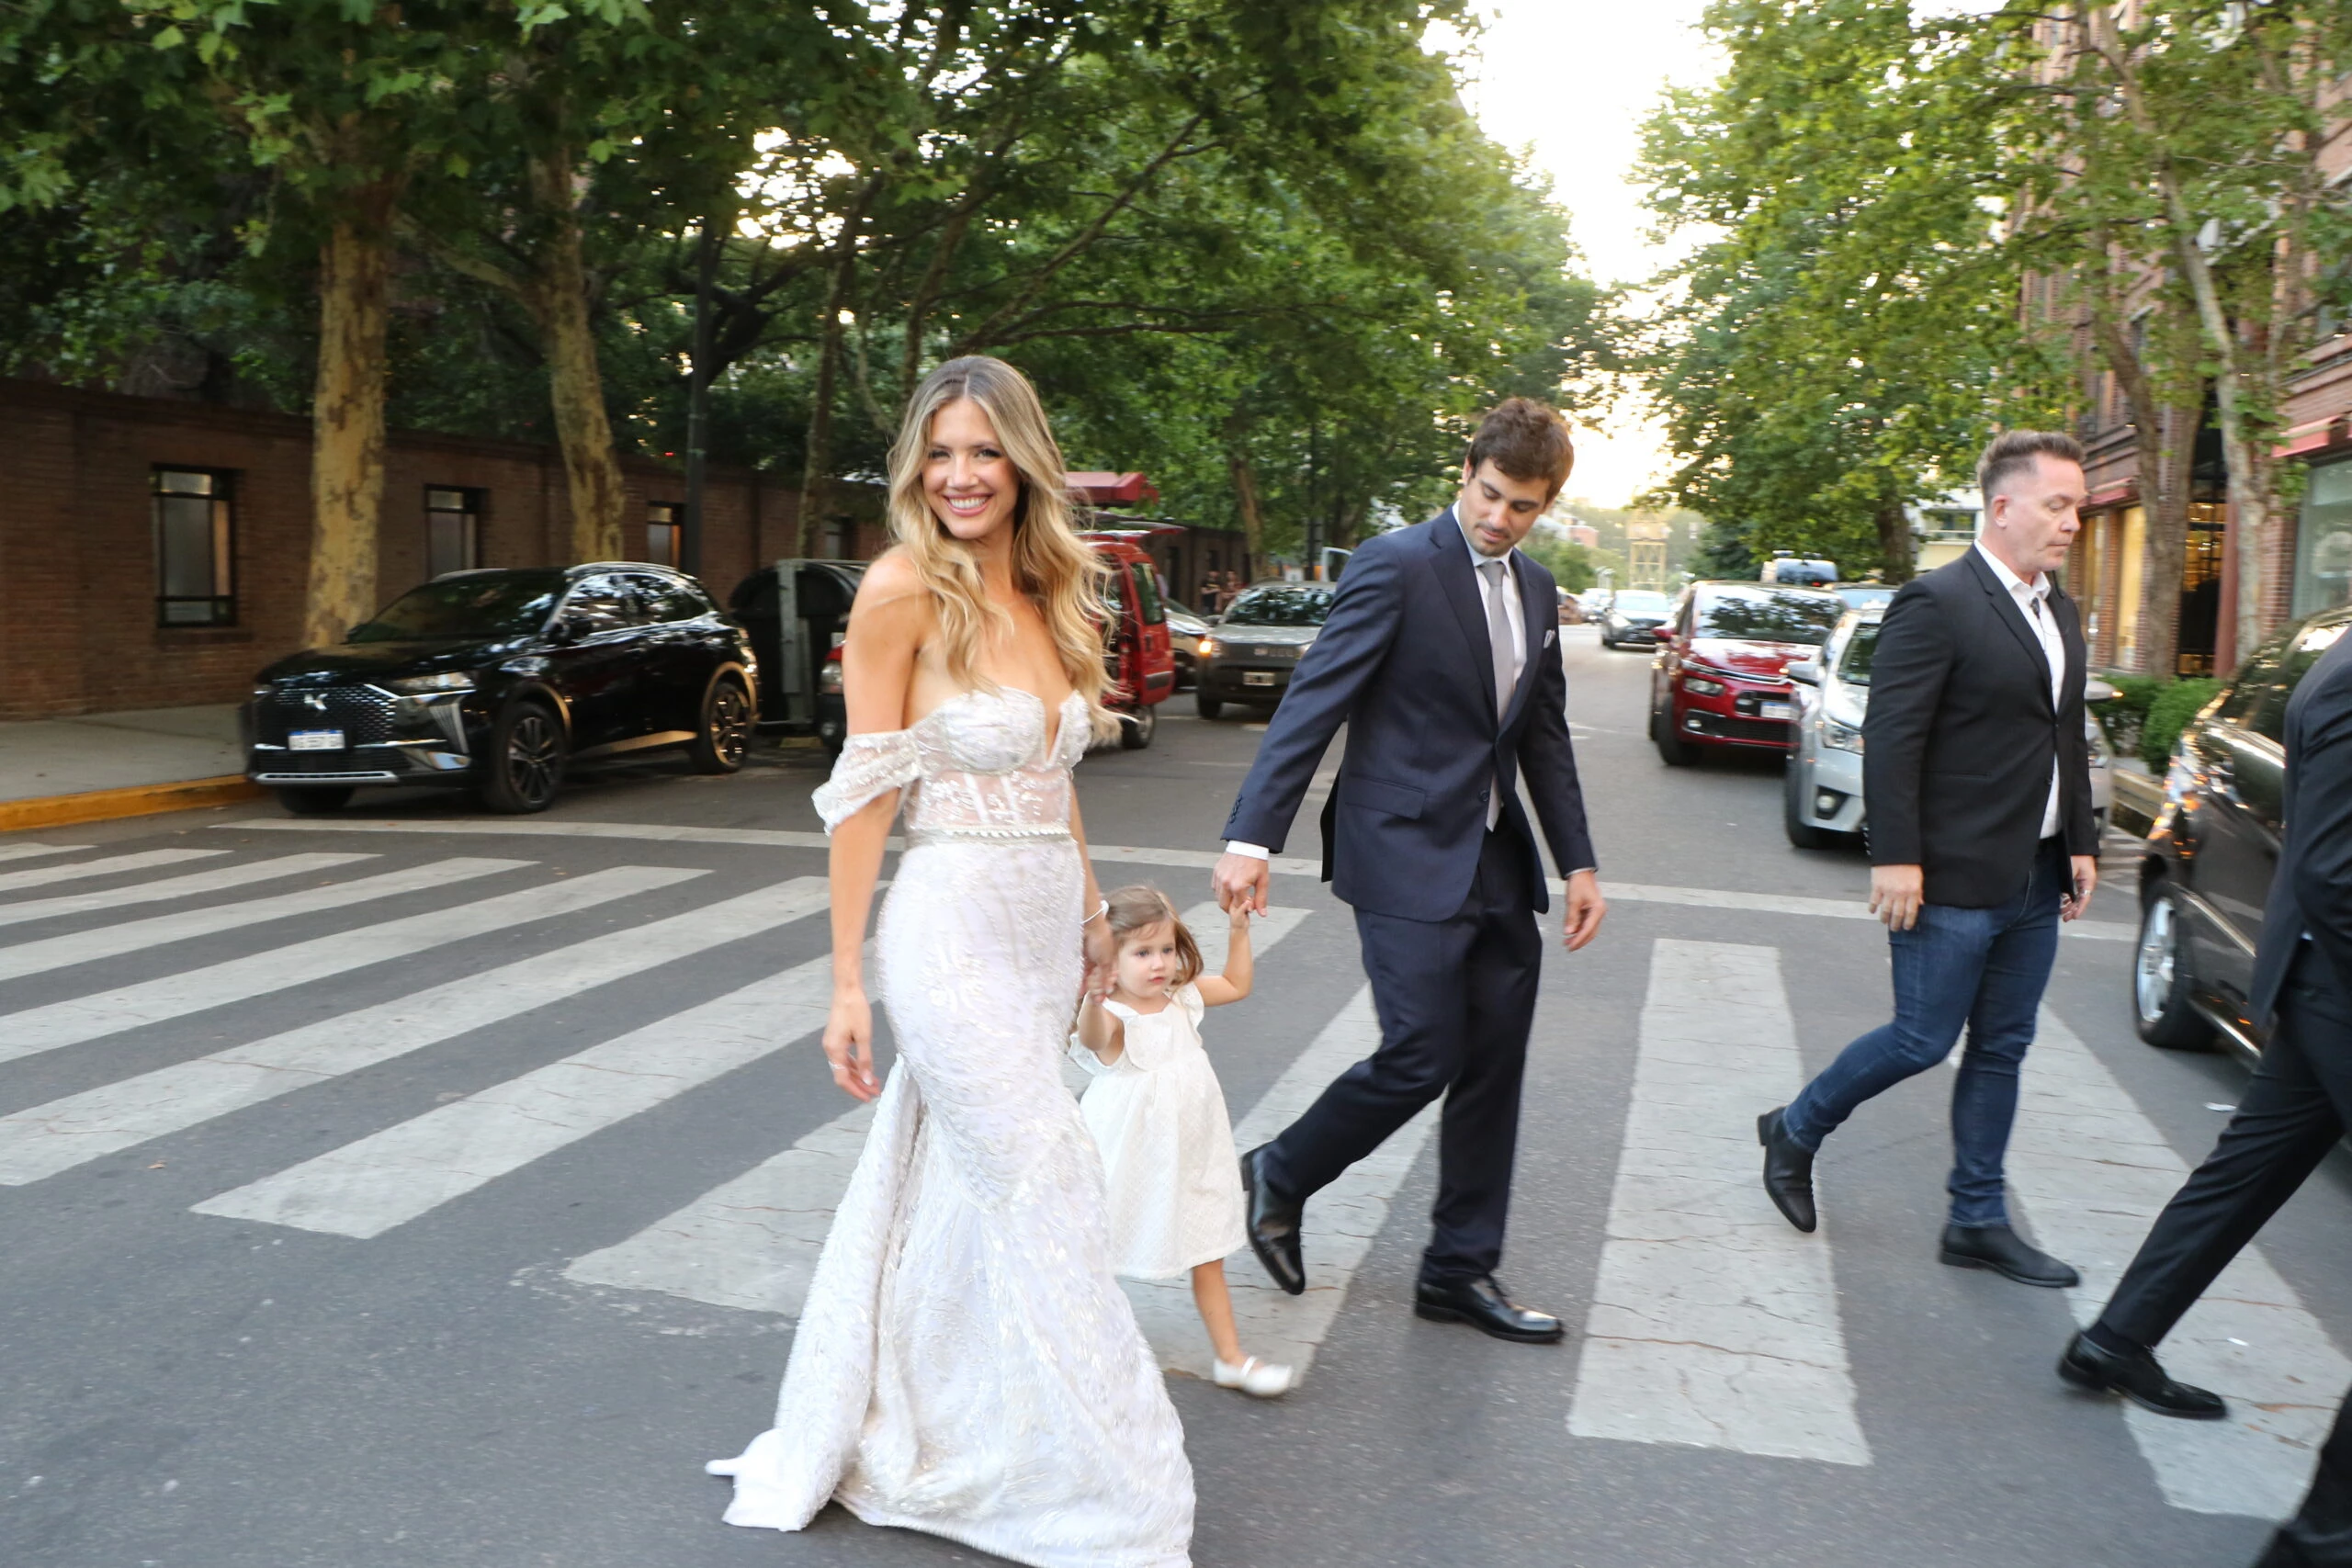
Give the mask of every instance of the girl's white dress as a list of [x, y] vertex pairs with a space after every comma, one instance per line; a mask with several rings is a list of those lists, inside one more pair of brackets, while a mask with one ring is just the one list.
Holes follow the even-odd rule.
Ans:
[[1188, 983], [1170, 993], [1167, 1007], [1147, 1015], [1111, 999], [1102, 1005], [1124, 1025], [1124, 1052], [1107, 1067], [1080, 1044], [1070, 1053], [1092, 1076], [1080, 1103], [1083, 1119], [1103, 1157], [1107, 1180], [1112, 1255], [1116, 1273], [1137, 1279], [1169, 1278], [1238, 1251], [1246, 1243], [1244, 1199], [1226, 1103], [1198, 1032], [1204, 1006], [1197, 987]]
[[1069, 829], [1071, 769], [1086, 745], [1086, 706], [1074, 695], [1055, 713], [1025, 691], [964, 692], [905, 731], [853, 736], [816, 802], [831, 829], [882, 792], [901, 787], [908, 840], [876, 931], [878, 991], [899, 1054], [809, 1285], [771, 1429], [711, 1471], [735, 1479], [729, 1523], [797, 1531], [831, 1499], [868, 1522], [931, 1532], [1036, 1568], [1187, 1568], [1194, 1495], [1178, 1419], [1156, 1362], [1110, 1267], [1102, 1169], [1057, 1062], [1082, 977], [1083, 864]]

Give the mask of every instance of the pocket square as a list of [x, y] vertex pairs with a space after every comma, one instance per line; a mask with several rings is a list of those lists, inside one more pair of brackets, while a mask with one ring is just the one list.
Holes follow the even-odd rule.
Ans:
[[1547, 628], [1544, 641], [1544, 646], [1548, 648], [1556, 640], [1556, 628]]

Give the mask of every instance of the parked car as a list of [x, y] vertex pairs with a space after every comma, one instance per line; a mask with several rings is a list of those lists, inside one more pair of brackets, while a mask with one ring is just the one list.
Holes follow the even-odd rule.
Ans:
[[838, 756], [847, 734], [839, 650], [854, 595], [869, 563], [861, 560], [787, 558], [763, 567], [738, 584], [729, 599], [730, 613], [750, 635], [763, 677], [759, 684], [760, 723], [782, 728], [788, 733], [815, 734], [829, 752]]
[[1163, 599], [1171, 652], [1176, 671], [1176, 689], [1190, 689], [1196, 685], [1200, 639], [1209, 634], [1214, 621], [1173, 599]]
[[1272, 581], [1254, 584], [1236, 596], [1211, 634], [1201, 641], [1196, 705], [1203, 719], [1217, 719], [1229, 703], [1269, 708], [1278, 705], [1294, 671], [1329, 615], [1337, 585], [1329, 582]]
[[1604, 587], [1593, 587], [1576, 595], [1585, 624], [1599, 624], [1613, 594], [1612, 591]]
[[1760, 582], [1791, 586], [1827, 587], [1837, 581], [1838, 575], [1836, 563], [1829, 559], [1799, 558], [1790, 551], [1781, 550], [1763, 564], [1759, 576]]
[[1105, 592], [1114, 621], [1106, 637], [1105, 662], [1113, 688], [1107, 704], [1123, 717], [1121, 746], [1131, 750], [1148, 747], [1156, 733], [1157, 709], [1176, 689], [1177, 670], [1166, 613], [1150, 555], [1127, 536], [1100, 531], [1081, 536], [1114, 569]]
[[1792, 748], [1797, 705], [1784, 668], [1793, 660], [1810, 657], [1837, 626], [1845, 606], [1826, 590], [1702, 580], [1684, 588], [1657, 639], [1661, 649], [1654, 663], [1649, 733], [1662, 760], [1671, 766], [1691, 765], [1709, 748], [1785, 752]]
[[2141, 862], [2142, 910], [2133, 985], [2135, 1023], [2143, 1040], [2161, 1047], [2202, 1048], [2218, 1039], [2250, 1058], [2259, 1055], [2265, 1033], [2251, 1019], [2246, 998], [2267, 900], [2279, 850], [2284, 766], [2282, 730], [2288, 698], [2313, 661], [2352, 626], [2352, 607], [2323, 613], [2269, 640], [2184, 728], [2171, 756], [2164, 785], [2165, 801]]
[[1645, 649], [1654, 646], [1656, 630], [1668, 619], [1674, 603], [1668, 595], [1652, 591], [1630, 590], [1613, 592], [1600, 615], [1600, 639], [1603, 646], [1614, 649], [1632, 644]]
[[1558, 602], [1557, 622], [1561, 625], [1582, 625], [1588, 619], [1581, 598], [1563, 587], [1556, 590]]
[[289, 811], [310, 815], [341, 808], [361, 784], [462, 784], [496, 812], [537, 812], [551, 803], [571, 761], [663, 747], [684, 747], [696, 772], [728, 774], [742, 766], [754, 720], [758, 661], [748, 633], [724, 616], [695, 580], [659, 565], [610, 561], [560, 569], [491, 570], [445, 574], [406, 592], [336, 644], [282, 658], [261, 671], [239, 716], [249, 780], [271, 787]]
[[[1803, 849], [1824, 849], [1856, 841], [1865, 829], [1861, 730], [1869, 696], [1871, 662], [1883, 611], [1883, 604], [1846, 612], [1816, 658], [1792, 660], [1785, 667], [1799, 705], [1794, 744], [1784, 771], [1783, 830], [1791, 845]], [[2095, 818], [2103, 831], [2112, 807], [2113, 758], [2097, 721], [2086, 716]], [[2109, 700], [2115, 691], [2103, 681], [2088, 682], [2086, 697], [2092, 702]]]

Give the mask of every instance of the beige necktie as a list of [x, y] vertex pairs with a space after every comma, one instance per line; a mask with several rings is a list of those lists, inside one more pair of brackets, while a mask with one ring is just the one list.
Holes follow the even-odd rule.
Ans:
[[1506, 606], [1510, 587], [1501, 560], [1489, 559], [1479, 562], [1477, 569], [1489, 584], [1486, 606], [1498, 720], [1507, 710], [1515, 686], [1512, 635]]

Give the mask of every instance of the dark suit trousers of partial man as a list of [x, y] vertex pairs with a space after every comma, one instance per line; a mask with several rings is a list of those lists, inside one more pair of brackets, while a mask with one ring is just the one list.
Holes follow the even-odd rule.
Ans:
[[1447, 1096], [1441, 1129], [1440, 1188], [1432, 1213], [1433, 1235], [1420, 1269], [1425, 1283], [1454, 1283], [1492, 1274], [1499, 1263], [1509, 1205], [1525, 1055], [1539, 980], [1543, 942], [1534, 915], [1529, 848], [1506, 819], [1485, 836], [1476, 879], [1460, 912], [1431, 923], [1357, 909], [1359, 935], [1383, 1034], [1378, 1052], [1345, 1071], [1268, 1149], [1274, 1185], [1290, 1193], [1317, 1191], [1369, 1154], [1441, 1094]]

